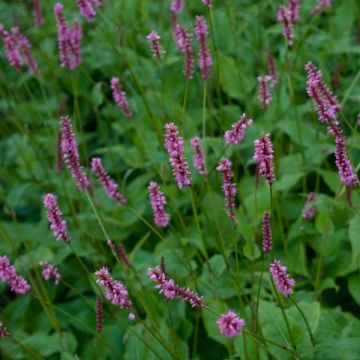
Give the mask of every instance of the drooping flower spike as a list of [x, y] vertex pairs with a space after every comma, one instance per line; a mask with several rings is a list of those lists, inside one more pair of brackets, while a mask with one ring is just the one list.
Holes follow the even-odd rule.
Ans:
[[281, 264], [280, 260], [275, 260], [270, 266], [270, 273], [279, 291], [282, 293], [284, 297], [289, 297], [292, 293], [293, 295], [293, 289], [295, 285], [295, 280], [291, 279], [288, 274], [287, 272], [287, 268]]
[[90, 21], [95, 17], [96, 13], [96, 8], [100, 6], [101, 4], [101, 0], [76, 0], [76, 3], [79, 9], [81, 14], [84, 16], [87, 21]]
[[161, 192], [159, 185], [155, 182], [150, 182], [150, 183], [148, 187], [149, 195], [150, 202], [153, 209], [154, 215], [154, 221], [157, 226], [162, 227], [167, 227], [169, 223], [170, 217], [170, 216], [165, 210], [166, 200], [165, 196], [163, 192]]
[[15, 266], [11, 265], [10, 261], [8, 257], [4, 255], [5, 256], [0, 256], [0, 279], [11, 287], [11, 291], [18, 295], [24, 294], [30, 291], [31, 287], [24, 278], [16, 273]]
[[195, 34], [198, 40], [200, 48], [199, 51], [199, 57], [198, 64], [202, 74], [202, 78], [205, 82], [208, 80], [210, 75], [209, 73], [211, 68], [213, 64], [212, 59], [206, 40], [209, 34], [208, 27], [206, 22], [202, 16], [196, 16]]
[[225, 132], [225, 139], [227, 144], [237, 144], [243, 139], [245, 131], [247, 127], [253, 124], [253, 120], [247, 117], [246, 114], [243, 114], [240, 120], [239, 120], [235, 123], [232, 125], [232, 129]]
[[197, 169], [200, 174], [205, 176], [207, 175], [205, 169], [205, 162], [203, 150], [202, 150], [199, 136], [194, 136], [190, 141], [191, 145], [195, 151], [195, 155], [193, 157], [193, 166]]
[[219, 330], [222, 334], [223, 335], [227, 337], [233, 337], [239, 334], [245, 325], [245, 321], [239, 317], [237, 315], [233, 310], [231, 310], [226, 313], [222, 314], [218, 320], [217, 319], [217, 323]]
[[147, 40], [149, 44], [154, 57], [160, 60], [163, 54], [164, 54], [164, 50], [161, 48], [160, 41], [160, 36], [157, 32], [153, 31], [147, 36]]
[[127, 204], [127, 200], [118, 190], [118, 186], [114, 180], [107, 174], [103, 166], [100, 158], [93, 158], [91, 164], [91, 169], [96, 175], [100, 184], [101, 184], [105, 192], [107, 193], [108, 197], [116, 201], [118, 204], [123, 205]]
[[259, 83], [259, 94], [258, 98], [260, 101], [264, 109], [268, 107], [272, 98], [268, 83], [273, 81], [272, 80], [272, 76], [268, 75], [264, 76], [261, 76], [257, 77], [257, 79]]
[[317, 193], [313, 192], [308, 195], [308, 196], [302, 212], [302, 216], [304, 220], [308, 221], [314, 218], [316, 211], [316, 207], [312, 205], [315, 199]]
[[123, 91], [119, 79], [115, 77], [114, 76], [111, 80], [111, 84], [112, 92], [114, 100], [123, 113], [125, 117], [131, 118], [133, 115], [133, 113], [129, 106], [127, 99], [126, 93]]
[[284, 6], [280, 6], [280, 7], [277, 14], [277, 21], [283, 24], [283, 34], [289, 46], [292, 46], [294, 42], [294, 30], [290, 15], [288, 8]]
[[53, 279], [55, 284], [58, 285], [60, 280], [61, 276], [59, 272], [58, 268], [52, 265], [47, 262], [40, 262], [39, 265], [41, 266], [42, 270], [42, 277], [47, 281], [48, 281], [52, 278]]
[[179, 189], [181, 189], [185, 186], [191, 185], [191, 179], [190, 174], [189, 167], [184, 154], [183, 138], [180, 135], [177, 126], [173, 123], [169, 123], [165, 125], [165, 143], [164, 145], [169, 155], [169, 161], [172, 168], [172, 172], [175, 179], [177, 183]]
[[331, 0], [317, 0], [317, 5], [315, 7], [311, 12], [311, 16], [314, 16], [321, 12], [324, 8], [331, 6]]
[[175, 37], [178, 48], [182, 55], [183, 55], [184, 61], [183, 73], [186, 79], [191, 80], [193, 76], [193, 51], [191, 43], [192, 39], [190, 34], [186, 28], [176, 24], [175, 33]]
[[272, 241], [271, 224], [271, 220], [270, 213], [266, 211], [263, 216], [262, 230], [262, 234], [263, 240], [262, 249], [264, 253], [268, 252], [272, 250]]
[[66, 221], [62, 219], [62, 213], [57, 203], [57, 197], [53, 194], [46, 194], [43, 199], [44, 206], [47, 212], [47, 216], [50, 223], [50, 227], [56, 239], [60, 241], [70, 242], [71, 239], [67, 232]]

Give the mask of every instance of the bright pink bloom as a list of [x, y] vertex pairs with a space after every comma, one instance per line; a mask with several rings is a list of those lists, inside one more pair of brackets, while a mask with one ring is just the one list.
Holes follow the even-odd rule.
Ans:
[[118, 191], [118, 186], [114, 180], [107, 174], [103, 166], [100, 158], [93, 158], [91, 164], [92, 171], [96, 174], [97, 177], [99, 182], [109, 197], [110, 198], [116, 201], [120, 204], [123, 205], [127, 203], [127, 201], [125, 197]]
[[266, 181], [271, 185], [275, 182], [274, 169], [273, 164], [274, 152], [272, 144], [270, 138], [270, 134], [265, 134], [259, 139], [254, 141], [255, 149], [255, 153], [253, 158], [256, 162], [258, 167], [259, 174], [263, 176]]
[[300, 0], [288, 0], [288, 11], [290, 20], [292, 24], [294, 24], [298, 22], [299, 16], [300, 4]]
[[132, 302], [128, 298], [128, 292], [125, 286], [120, 282], [116, 280], [113, 280], [109, 273], [109, 269], [107, 267], [103, 267], [94, 273], [100, 278], [96, 282], [105, 289], [105, 293], [106, 299], [112, 302], [112, 304], [117, 305], [122, 309], [126, 308], [130, 308], [132, 306]]
[[271, 76], [272, 86], [275, 87], [278, 83], [278, 77], [276, 71], [275, 63], [273, 55], [270, 53], [269, 52], [267, 59], [269, 76]]
[[212, 3], [212, 0], [202, 0], [202, 1], [205, 6], [210, 7]]
[[77, 182], [77, 186], [79, 190], [87, 189], [92, 194], [92, 190], [91, 183], [88, 177], [84, 172], [82, 167], [80, 164], [78, 148], [74, 133], [73, 134], [70, 118], [67, 116], [60, 117], [61, 135], [61, 149], [63, 156], [68, 168], [71, 172], [73, 179]]
[[287, 268], [281, 264], [280, 260], [275, 260], [270, 266], [270, 273], [275, 282], [278, 289], [285, 297], [289, 297], [293, 292], [293, 289], [295, 285], [295, 280], [291, 279], [287, 273]]
[[217, 319], [217, 324], [221, 333], [225, 336], [228, 337], [233, 337], [239, 334], [244, 326], [245, 326], [245, 321], [237, 316], [235, 312], [231, 310], [226, 313], [221, 315], [219, 319], [218, 321]]
[[196, 16], [195, 34], [199, 42], [200, 47], [199, 52], [199, 57], [198, 64], [201, 71], [203, 80], [207, 81], [209, 78], [209, 72], [212, 65], [212, 58], [206, 42], [206, 39], [209, 35], [208, 31], [208, 27], [205, 20], [202, 16]]
[[204, 154], [203, 151], [201, 147], [200, 138], [199, 136], [196, 136], [192, 138], [190, 142], [195, 152], [195, 154], [193, 157], [193, 165], [198, 171], [201, 175], [206, 175], [205, 166]]
[[136, 318], [136, 315], [135, 314], [131, 312], [130, 314], [129, 312], [128, 319], [132, 321]]
[[262, 249], [264, 253], [272, 250], [272, 242], [271, 223], [271, 219], [270, 214], [269, 212], [265, 212], [263, 216], [262, 231], [263, 240]]
[[56, 285], [58, 285], [60, 280], [61, 276], [58, 270], [58, 268], [52, 265], [47, 262], [40, 262], [39, 265], [41, 266], [42, 270], [42, 275], [44, 279], [48, 281], [52, 277]]
[[237, 144], [243, 139], [244, 135], [244, 133], [247, 127], [253, 124], [253, 120], [248, 118], [245, 113], [240, 117], [242, 118], [232, 125], [232, 129], [225, 132], [225, 139], [227, 144]]
[[0, 321], [0, 338], [7, 337], [5, 336], [9, 336], [11, 335], [10, 333], [4, 325], [2, 321]]
[[96, 300], [96, 329], [97, 333], [101, 333], [103, 329], [103, 301], [101, 296], [98, 296]]
[[23, 62], [16, 42], [14, 38], [5, 30], [4, 31], [4, 27], [1, 23], [0, 26], [0, 35], [2, 38], [4, 42], [6, 55], [11, 66], [15, 67], [15, 68], [19, 69], [23, 66]]
[[165, 125], [165, 143], [164, 145], [169, 155], [169, 161], [172, 168], [172, 173], [176, 180], [179, 189], [182, 189], [183, 186], [187, 186], [191, 185], [191, 181], [189, 167], [186, 160], [184, 154], [183, 139], [180, 135], [177, 126], [173, 123], [169, 123]]
[[111, 80], [111, 84], [112, 92], [114, 100], [118, 106], [122, 111], [124, 115], [125, 116], [129, 118], [133, 116], [133, 113], [130, 108], [127, 99], [126, 94], [122, 89], [119, 79], [115, 77], [114, 76]]
[[151, 48], [151, 50], [155, 58], [157, 58], [159, 61], [164, 52], [161, 47], [160, 42], [160, 36], [157, 32], [153, 31], [147, 36], [147, 40]]
[[317, 3], [316, 7], [311, 11], [311, 16], [315, 16], [316, 15], [320, 12], [325, 8], [331, 6], [331, 0], [318, 0]]
[[101, 0], [76, 0], [76, 2], [81, 14], [85, 17], [87, 21], [90, 21], [95, 17], [96, 13], [96, 7], [99, 7], [101, 4]]
[[294, 33], [293, 24], [291, 20], [288, 8], [284, 6], [280, 6], [280, 7], [277, 14], [277, 21], [283, 24], [283, 34], [289, 46], [293, 45], [294, 40]]
[[232, 182], [233, 174], [231, 169], [232, 165], [231, 161], [225, 158], [222, 158], [217, 168], [216, 169], [222, 174], [223, 182], [222, 188], [224, 193], [226, 206], [228, 209], [227, 213], [233, 224], [235, 226], [237, 225], [237, 221], [235, 219], [235, 198], [237, 190], [236, 184]]
[[160, 190], [160, 189], [159, 185], [155, 182], [150, 182], [149, 187], [148, 185], [149, 196], [150, 202], [153, 209], [154, 215], [154, 221], [157, 226], [162, 227], [167, 227], [170, 219], [170, 216], [165, 210], [166, 199], [164, 195]]
[[176, 16], [183, 10], [184, 4], [184, 0], [172, 0], [171, 7], [171, 12]]
[[41, 9], [41, 4], [40, 0], [33, 0], [33, 13], [35, 21], [36, 26], [40, 28], [43, 23], [43, 19]]
[[193, 76], [193, 51], [191, 41], [192, 39], [190, 34], [186, 28], [179, 26], [181, 25], [176, 25], [175, 34], [176, 43], [179, 50], [182, 54], [184, 58], [184, 64], [183, 73], [186, 79], [190, 80]]
[[268, 107], [272, 98], [272, 97], [268, 84], [268, 82], [272, 81], [272, 76], [267, 75], [265, 76], [259, 76], [257, 79], [259, 83], [259, 96], [258, 98], [262, 104], [262, 106], [264, 109]]
[[53, 194], [46, 194], [43, 199], [44, 206], [47, 212], [47, 216], [50, 223], [50, 227], [54, 235], [57, 240], [61, 240], [69, 243], [71, 239], [67, 232], [66, 225], [66, 221], [62, 219], [62, 213], [57, 203], [57, 197]]
[[308, 196], [305, 204], [303, 209], [302, 216], [306, 221], [308, 221], [314, 218], [316, 210], [316, 207], [311, 205], [315, 199], [317, 193], [313, 192], [308, 195]]
[[12, 291], [17, 294], [24, 294], [28, 292], [31, 288], [31, 287], [24, 278], [17, 274], [15, 267], [11, 265], [10, 261], [8, 257], [4, 255], [5, 256], [0, 256], [0, 279], [10, 286]]
[[82, 61], [81, 51], [80, 51], [82, 35], [81, 24], [76, 18], [73, 23], [73, 28], [69, 28], [67, 23], [63, 16], [62, 12], [63, 8], [63, 4], [57, 2], [54, 7], [54, 11], [57, 25], [58, 37], [58, 43], [61, 66], [71, 69], [74, 69], [79, 66]]

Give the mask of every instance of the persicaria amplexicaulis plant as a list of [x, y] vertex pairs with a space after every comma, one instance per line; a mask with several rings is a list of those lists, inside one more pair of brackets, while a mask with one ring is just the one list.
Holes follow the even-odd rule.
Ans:
[[222, 314], [218, 320], [217, 319], [217, 324], [220, 331], [224, 336], [229, 337], [233, 337], [240, 334], [241, 331], [245, 325], [245, 321], [239, 317], [237, 315], [233, 310], [231, 310], [226, 313]]
[[325, 8], [330, 6], [331, 4], [331, 0], [317, 0], [317, 5], [315, 7], [311, 12], [311, 16], [315, 16], [316, 15], [320, 12]]
[[314, 218], [316, 211], [316, 207], [312, 205], [315, 199], [317, 193], [313, 192], [308, 195], [308, 196], [305, 204], [303, 209], [302, 216], [304, 220], [308, 221]]
[[270, 274], [275, 282], [276, 285], [280, 293], [282, 293], [284, 297], [288, 297], [293, 293], [293, 289], [295, 285], [295, 280], [291, 279], [288, 274], [287, 272], [287, 268], [284, 266], [282, 264], [279, 260], [275, 260], [270, 266]]
[[203, 151], [201, 147], [200, 137], [198, 136], [194, 136], [190, 141], [191, 145], [195, 151], [195, 155], [193, 157], [193, 166], [197, 169], [200, 174], [206, 176], [205, 163], [204, 155]]
[[288, 8], [284, 6], [280, 6], [280, 7], [277, 14], [277, 21], [283, 24], [283, 34], [289, 46], [292, 46], [294, 42], [294, 33], [293, 22], [291, 21], [291, 17]]
[[243, 114], [240, 120], [239, 120], [235, 123], [232, 125], [232, 129], [225, 132], [225, 139], [227, 144], [237, 144], [243, 139], [245, 131], [247, 127], [253, 124], [253, 120], [247, 117], [246, 114]]
[[184, 0], [172, 0], [170, 9], [171, 9], [172, 14], [174, 14], [176, 16], [183, 10], [184, 6]]
[[160, 36], [157, 32], [153, 31], [147, 36], [147, 40], [149, 44], [154, 57], [160, 60], [163, 54], [164, 54], [164, 50], [161, 48], [160, 41]]
[[198, 64], [202, 74], [202, 79], [206, 81], [209, 79], [209, 72], [212, 65], [212, 58], [206, 42], [206, 39], [209, 35], [207, 23], [202, 16], [196, 16], [195, 34], [198, 40], [200, 49], [199, 50], [199, 57]]
[[208, 7], [210, 7], [212, 3], [212, 0], [202, 0], [202, 1], [204, 4], [205, 5]]
[[264, 109], [268, 107], [272, 98], [272, 97], [268, 84], [273, 79], [271, 75], [268, 75], [264, 76], [259, 76], [257, 79], [259, 83], [259, 95], [258, 99], [259, 99]]
[[42, 16], [41, 5], [41, 1], [39, 0], [33, 0], [33, 14], [34, 16], [35, 24], [37, 27], [41, 27], [44, 21]]
[[150, 182], [149, 187], [148, 185], [149, 197], [150, 201], [154, 214], [154, 221], [157, 226], [162, 227], [167, 227], [170, 219], [170, 216], [165, 210], [166, 199], [164, 194], [161, 191], [159, 185], [155, 182]]
[[96, 300], [96, 329], [97, 333], [101, 333], [103, 329], [103, 301], [101, 296], [98, 296]]
[[76, 0], [76, 3], [79, 9], [81, 14], [85, 17], [87, 21], [90, 21], [95, 17], [96, 13], [96, 8], [100, 6], [102, 1], [100, 0]]
[[275, 87], [277, 86], [278, 82], [278, 78], [276, 70], [275, 61], [273, 55], [270, 53], [269, 53], [267, 58], [268, 72], [271, 77], [272, 86]]
[[190, 32], [186, 28], [176, 24], [175, 33], [175, 37], [177, 46], [182, 55], [183, 55], [184, 61], [183, 73], [186, 79], [191, 80], [193, 76], [194, 69], [193, 68], [193, 59], [192, 38]]
[[298, 22], [299, 18], [300, 4], [300, 0], [288, 0], [288, 11], [291, 23], [295, 24], [296, 23]]
[[48, 281], [52, 278], [54, 281], [55, 285], [58, 285], [60, 280], [61, 276], [59, 272], [58, 268], [52, 265], [47, 262], [40, 262], [39, 265], [40, 265], [42, 270], [41, 273], [43, 278], [47, 281]]
[[115, 77], [114, 76], [111, 80], [111, 84], [112, 92], [114, 100], [123, 113], [125, 117], [131, 118], [133, 115], [133, 113], [129, 106], [127, 99], [126, 93], [123, 91], [119, 79]]
[[262, 230], [262, 234], [263, 240], [262, 249], [264, 253], [268, 252], [272, 250], [272, 242], [271, 223], [271, 219], [270, 212], [266, 211], [263, 216]]

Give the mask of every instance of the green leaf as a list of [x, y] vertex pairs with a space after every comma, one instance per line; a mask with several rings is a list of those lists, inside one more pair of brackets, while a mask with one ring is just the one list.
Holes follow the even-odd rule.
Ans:
[[349, 236], [353, 252], [353, 261], [354, 265], [359, 265], [360, 257], [360, 214], [356, 214], [350, 221], [349, 228]]
[[348, 286], [350, 293], [356, 302], [360, 305], [360, 278], [358, 274], [354, 274], [356, 275], [351, 276], [349, 280], [348, 281]]

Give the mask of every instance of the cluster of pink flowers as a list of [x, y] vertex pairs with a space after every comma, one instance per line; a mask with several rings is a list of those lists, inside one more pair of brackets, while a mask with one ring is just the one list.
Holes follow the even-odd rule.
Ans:
[[314, 202], [316, 195], [316, 194], [317, 193], [313, 192], [308, 195], [308, 196], [302, 212], [302, 217], [307, 221], [308, 221], [314, 218], [316, 211], [316, 207], [311, 204]]
[[123, 309], [132, 307], [132, 302], [128, 298], [128, 292], [126, 288], [122, 283], [118, 281], [113, 279], [109, 273], [109, 269], [107, 267], [103, 267], [94, 273], [100, 279], [97, 279], [97, 283], [104, 288], [105, 292], [106, 299], [112, 302], [112, 304], [117, 305]]
[[325, 8], [330, 6], [331, 4], [331, 0], [317, 0], [317, 5], [315, 7], [311, 12], [311, 16], [315, 16], [316, 15], [320, 12]]
[[5, 256], [0, 256], [0, 279], [10, 286], [12, 291], [17, 294], [24, 294], [30, 291], [31, 287], [24, 278], [16, 273], [15, 266], [11, 265], [10, 261], [8, 257], [4, 255]]
[[179, 189], [181, 189], [185, 186], [191, 185], [191, 180], [189, 168], [184, 153], [183, 139], [180, 135], [177, 126], [173, 123], [169, 123], [165, 125], [165, 143], [164, 145], [169, 155], [169, 161], [172, 168], [172, 173], [176, 180]]
[[0, 338], [7, 337], [5, 336], [10, 336], [10, 333], [4, 325], [2, 321], [0, 321]]
[[154, 268], [149, 268], [147, 272], [148, 275], [153, 282], [157, 283], [156, 289], [158, 289], [160, 294], [162, 294], [168, 299], [173, 299], [177, 298], [185, 302], [189, 302], [192, 307], [204, 307], [203, 297], [192, 291], [188, 288], [184, 288], [177, 285], [173, 279], [168, 279], [165, 270], [164, 261], [162, 258], [162, 265], [159, 265]]
[[287, 268], [281, 264], [280, 260], [275, 260], [270, 266], [270, 273], [275, 282], [278, 289], [285, 297], [289, 297], [293, 292], [293, 289], [295, 285], [295, 280], [291, 279], [287, 273]]
[[129, 118], [133, 116], [133, 113], [130, 108], [127, 99], [126, 94], [122, 89], [119, 78], [113, 77], [111, 80], [111, 84], [112, 92], [114, 100], [118, 106], [122, 111], [124, 115], [125, 116]]
[[225, 132], [225, 139], [227, 144], [237, 144], [243, 139], [245, 131], [247, 127], [253, 124], [253, 120], [247, 117], [245, 113], [240, 117], [242, 118], [232, 125], [232, 129]]
[[238, 225], [235, 219], [235, 198], [237, 190], [236, 184], [232, 182], [233, 174], [231, 168], [233, 163], [228, 159], [222, 158], [219, 164], [216, 169], [222, 174], [223, 182], [222, 188], [225, 198], [226, 206], [228, 209], [227, 213], [234, 226]]
[[191, 42], [192, 38], [189, 32], [186, 28], [176, 24], [175, 33], [175, 37], [177, 46], [182, 55], [183, 55], [184, 61], [183, 73], [186, 79], [190, 80], [193, 76], [194, 69], [193, 68], [193, 51]]
[[254, 141], [255, 149], [255, 153], [253, 158], [256, 162], [258, 167], [258, 171], [270, 185], [274, 183], [276, 179], [275, 178], [273, 164], [274, 152], [272, 144], [270, 138], [270, 134], [263, 134], [261, 138]]
[[98, 180], [107, 194], [109, 198], [110, 198], [114, 200], [120, 204], [123, 205], [127, 204], [127, 200], [126, 199], [118, 190], [118, 186], [114, 180], [107, 174], [103, 166], [100, 158], [93, 158], [91, 164], [92, 171], [96, 174]]
[[17, 27], [11, 28], [11, 34], [4, 28], [3, 24], [0, 24], [0, 36], [4, 42], [6, 55], [10, 65], [18, 69], [19, 69], [25, 64], [21, 55], [21, 53], [26, 60], [31, 73], [36, 74], [39, 72], [38, 66], [30, 51], [31, 45], [27, 38], [23, 35]]
[[81, 24], [76, 18], [73, 23], [73, 28], [69, 28], [67, 23], [62, 14], [63, 8], [63, 4], [57, 2], [54, 7], [54, 11], [56, 20], [58, 36], [58, 43], [61, 66], [70, 69], [74, 69], [79, 66], [82, 60], [81, 51], [80, 51], [82, 35]]
[[101, 4], [101, 0], [76, 0], [76, 2], [81, 14], [85, 17], [87, 21], [90, 21], [95, 17], [96, 13], [96, 7], [99, 7]]
[[299, 19], [300, 4], [300, 0], [288, 0], [288, 9], [290, 20], [293, 24], [297, 23]]
[[61, 240], [69, 243], [71, 239], [67, 232], [66, 225], [66, 221], [62, 219], [62, 213], [57, 203], [57, 197], [53, 194], [46, 194], [43, 199], [44, 206], [47, 212], [47, 216], [50, 223], [50, 227], [54, 235], [57, 240]]
[[160, 36], [157, 32], [153, 31], [147, 36], [147, 40], [149, 44], [154, 57], [160, 60], [163, 54], [164, 54], [164, 50], [161, 48], [160, 41]]
[[269, 75], [264, 75], [266, 76], [261, 76], [257, 77], [257, 79], [259, 83], [259, 94], [258, 98], [260, 101], [264, 109], [268, 107], [272, 99], [272, 96], [269, 88], [268, 83], [273, 81], [273, 77]]
[[212, 0], [202, 0], [203, 4], [208, 7], [210, 7], [212, 4]]
[[224, 336], [229, 337], [233, 337], [239, 334], [245, 325], [245, 321], [237, 316], [237, 314], [232, 310], [231, 310], [226, 313], [221, 315], [217, 323], [218, 326], [220, 331]]
[[39, 265], [41, 266], [42, 270], [42, 274], [43, 278], [47, 281], [53, 278], [54, 281], [56, 285], [58, 285], [60, 280], [61, 276], [58, 270], [58, 268], [52, 265], [47, 262], [40, 262]]
[[61, 134], [61, 149], [65, 162], [67, 166], [71, 172], [73, 179], [77, 182], [77, 186], [80, 191], [85, 189], [92, 193], [92, 188], [91, 183], [88, 177], [84, 172], [82, 167], [80, 163], [77, 142], [74, 134], [72, 130], [72, 127], [70, 119], [68, 116], [63, 116], [60, 118]]
[[293, 3], [291, 0], [289, 5], [288, 7], [284, 6], [280, 6], [280, 7], [277, 13], [277, 21], [283, 24], [283, 34], [289, 46], [292, 46], [294, 42], [294, 23], [292, 19], [297, 18], [298, 10], [296, 12], [296, 7], [290, 3]]
[[278, 83], [278, 78], [276, 70], [274, 58], [272, 54], [270, 52], [267, 57], [268, 72], [271, 77], [272, 85], [274, 87], [276, 87]]
[[175, 15], [176, 16], [183, 10], [184, 6], [184, 0], [172, 0], [170, 10], [171, 8], [171, 13]]
[[43, 19], [41, 9], [41, 4], [40, 0], [33, 0], [33, 13], [35, 21], [35, 25], [38, 27], [41, 27], [43, 23]]
[[200, 47], [199, 52], [199, 57], [198, 64], [200, 69], [202, 73], [202, 77], [205, 81], [209, 79], [209, 72], [212, 65], [212, 58], [206, 42], [206, 39], [209, 35], [208, 31], [208, 27], [205, 20], [202, 16], [196, 16], [195, 34], [199, 42]]
[[271, 223], [271, 219], [270, 212], [266, 211], [263, 216], [262, 230], [262, 234], [263, 240], [262, 249], [264, 253], [268, 252], [272, 250], [272, 242]]
[[193, 157], [193, 166], [197, 169], [200, 174], [206, 176], [204, 155], [203, 151], [201, 147], [200, 138], [199, 136], [194, 136], [190, 141], [190, 143], [193, 148], [195, 152], [195, 154]]
[[165, 211], [166, 199], [164, 195], [160, 190], [160, 189], [159, 185], [155, 182], [150, 182], [149, 187], [148, 185], [149, 196], [150, 202], [153, 209], [154, 215], [154, 221], [157, 226], [162, 227], [167, 227], [169, 223], [170, 217], [170, 215]]

